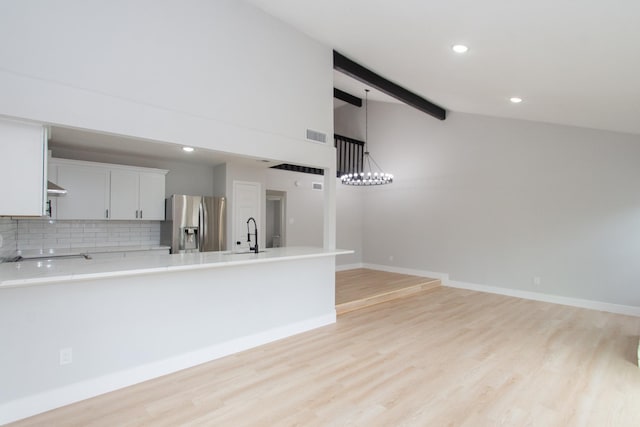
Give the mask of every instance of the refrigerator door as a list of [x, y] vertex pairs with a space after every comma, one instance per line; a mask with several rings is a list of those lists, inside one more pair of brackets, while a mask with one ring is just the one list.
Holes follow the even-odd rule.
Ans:
[[201, 207], [201, 216], [200, 220], [201, 226], [201, 240], [200, 245], [201, 251], [219, 251], [226, 250], [226, 201], [224, 197], [203, 197]]

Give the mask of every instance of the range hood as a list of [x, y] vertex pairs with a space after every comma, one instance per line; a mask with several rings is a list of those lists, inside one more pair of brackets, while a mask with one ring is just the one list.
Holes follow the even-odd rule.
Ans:
[[62, 196], [67, 194], [67, 190], [50, 181], [47, 181], [47, 195], [52, 196]]

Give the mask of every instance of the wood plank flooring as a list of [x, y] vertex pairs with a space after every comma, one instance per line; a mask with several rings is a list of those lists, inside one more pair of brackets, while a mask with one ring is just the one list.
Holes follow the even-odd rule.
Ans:
[[338, 323], [289, 338], [24, 420], [15, 426], [429, 426], [640, 426], [640, 371], [636, 363], [640, 318], [443, 287], [430, 291], [340, 315]]
[[437, 288], [441, 285], [441, 280], [416, 276], [360, 268], [336, 273], [336, 311], [338, 315], [365, 307]]

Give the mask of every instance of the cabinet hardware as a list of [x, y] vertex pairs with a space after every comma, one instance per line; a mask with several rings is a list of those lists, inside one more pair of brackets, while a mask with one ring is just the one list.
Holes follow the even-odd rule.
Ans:
[[142, 210], [140, 210], [140, 219], [144, 218], [143, 217], [142, 214]]
[[136, 210], [135, 215], [136, 220], [138, 217], [138, 210]]
[[109, 218], [109, 209], [106, 209], [105, 217], [108, 218]]

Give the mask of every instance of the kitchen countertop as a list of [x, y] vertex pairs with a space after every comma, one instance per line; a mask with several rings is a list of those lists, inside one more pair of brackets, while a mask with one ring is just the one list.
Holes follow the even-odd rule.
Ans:
[[337, 249], [333, 250], [313, 247], [285, 247], [283, 248], [269, 248], [260, 253], [208, 252], [170, 255], [166, 254], [152, 255], [141, 257], [109, 259], [89, 259], [29, 260], [18, 262], [0, 264], [0, 289], [109, 277], [126, 276], [155, 273], [211, 268], [229, 267], [259, 263], [272, 262], [348, 254], [354, 251]]
[[25, 258], [47, 256], [63, 256], [81, 254], [114, 253], [113, 252], [145, 251], [156, 250], [170, 250], [170, 246], [156, 245], [136, 245], [132, 246], [117, 246], [95, 247], [62, 248], [50, 249], [29, 249], [16, 251], [16, 255], [19, 255]]

